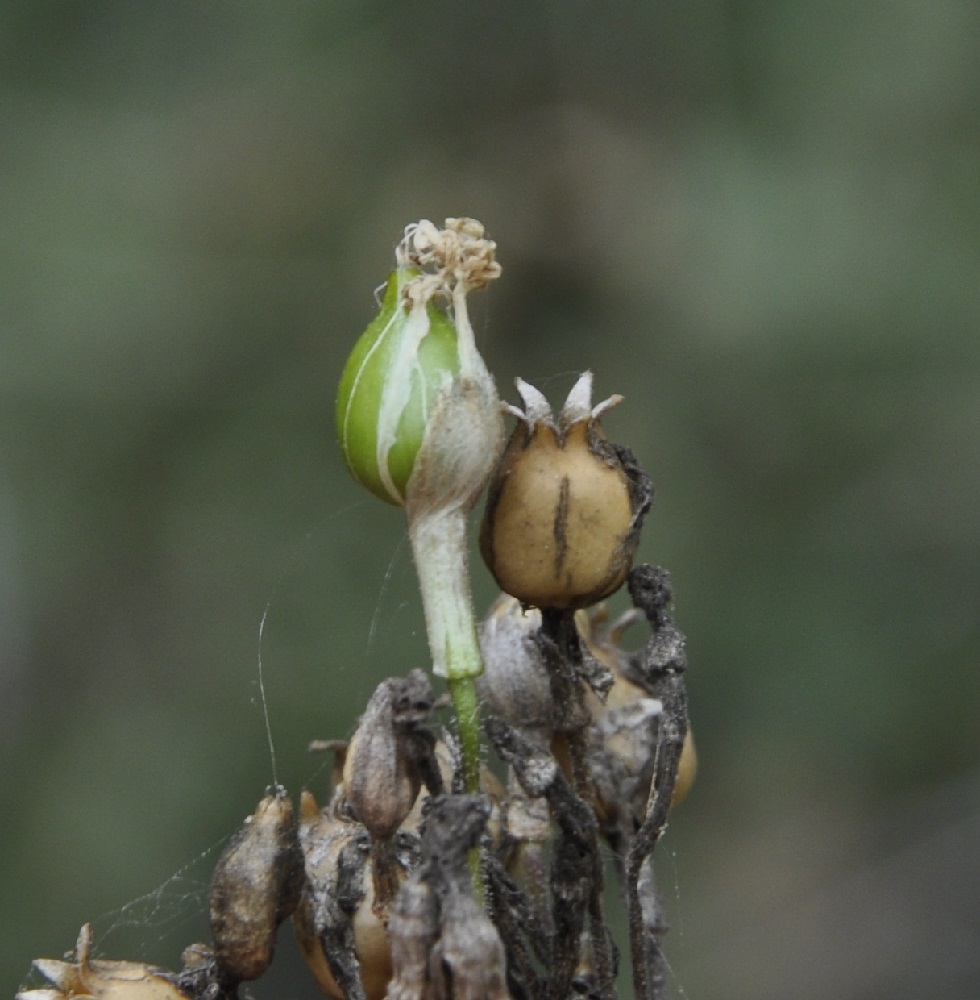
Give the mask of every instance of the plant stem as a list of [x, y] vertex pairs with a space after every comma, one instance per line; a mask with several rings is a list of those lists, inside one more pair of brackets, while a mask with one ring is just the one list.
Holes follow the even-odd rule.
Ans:
[[472, 678], [463, 678], [456, 680], [449, 680], [448, 685], [457, 716], [464, 775], [464, 786], [467, 793], [476, 793], [480, 791], [479, 765], [480, 753], [479, 711], [475, 684]]
[[477, 695], [474, 680], [483, 670], [470, 589], [466, 529], [466, 511], [458, 506], [445, 510], [421, 513], [409, 519], [409, 531], [421, 592], [434, 673], [447, 679], [456, 714], [464, 774], [465, 790], [469, 793], [479, 793], [480, 729]]

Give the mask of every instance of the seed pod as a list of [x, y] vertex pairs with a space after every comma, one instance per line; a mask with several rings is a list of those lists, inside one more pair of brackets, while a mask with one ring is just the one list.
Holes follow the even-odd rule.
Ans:
[[224, 980], [232, 984], [255, 979], [265, 972], [274, 957], [276, 931], [280, 923], [296, 909], [302, 887], [303, 871], [291, 802], [281, 789], [277, 794], [264, 798], [220, 857], [212, 880], [210, 900], [210, 921], [214, 942], [215, 958]]
[[[342, 1000], [345, 996], [344, 982], [353, 983], [346, 991], [348, 996], [355, 995], [359, 986], [367, 1000], [380, 1000], [385, 996], [392, 969], [388, 932], [383, 918], [376, 913], [373, 874], [366, 833], [361, 825], [344, 819], [329, 810], [319, 811], [311, 793], [305, 791], [301, 800], [300, 840], [305, 859], [307, 886], [301, 903], [293, 917], [293, 926], [303, 955], [320, 988], [329, 995]], [[405, 858], [398, 858], [400, 882], [407, 877]]]
[[592, 373], [585, 372], [572, 389], [556, 422], [544, 395], [520, 379], [516, 383], [526, 409], [506, 408], [520, 420], [492, 476], [480, 538], [482, 556], [501, 588], [527, 605], [565, 609], [587, 607], [614, 592], [624, 581], [638, 543], [640, 525], [652, 498], [652, 487], [627, 449], [613, 445], [603, 435], [597, 418], [622, 399], [616, 395], [593, 407], [591, 403]]
[[437, 394], [459, 369], [456, 330], [448, 316], [432, 302], [412, 302], [404, 295], [409, 282], [422, 274], [417, 266], [402, 266], [390, 274], [379, 314], [356, 343], [342, 374], [336, 405], [338, 437], [346, 463], [356, 479], [383, 500], [402, 506], [405, 501], [405, 489], [422, 442], [430, 409]]
[[188, 995], [178, 988], [167, 971], [142, 963], [125, 961], [95, 960], [90, 957], [91, 943], [91, 927], [87, 924], [82, 927], [76, 945], [74, 962], [49, 959], [36, 959], [33, 966], [55, 987], [17, 992], [16, 1000], [69, 1000], [76, 997], [91, 997], [97, 1000], [188, 1000]]
[[[355, 345], [342, 374], [336, 404], [337, 431], [344, 458], [356, 479], [385, 501], [414, 510], [440, 509], [452, 504], [471, 505], [482, 490], [500, 450], [502, 426], [495, 386], [477, 349], [466, 306], [466, 293], [485, 286], [499, 275], [501, 269], [494, 259], [495, 244], [484, 238], [483, 226], [471, 219], [448, 219], [442, 231], [426, 220], [409, 227], [396, 252], [397, 267], [388, 281], [380, 312]], [[437, 299], [452, 305], [452, 317], [437, 304]]]

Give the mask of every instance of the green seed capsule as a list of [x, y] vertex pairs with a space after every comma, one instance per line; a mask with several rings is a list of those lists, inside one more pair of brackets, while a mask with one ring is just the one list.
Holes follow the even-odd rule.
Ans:
[[399, 266], [389, 277], [381, 309], [355, 345], [341, 377], [336, 406], [337, 433], [345, 460], [355, 479], [385, 501], [401, 506], [405, 504], [405, 492], [436, 396], [460, 369], [456, 327], [446, 313], [430, 301], [406, 298], [405, 285], [423, 273], [416, 266]]

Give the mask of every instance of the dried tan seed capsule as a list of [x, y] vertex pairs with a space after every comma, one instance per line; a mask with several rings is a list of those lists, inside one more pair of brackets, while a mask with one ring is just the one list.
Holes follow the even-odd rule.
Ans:
[[91, 927], [87, 924], [82, 927], [76, 945], [74, 962], [46, 959], [37, 959], [33, 965], [55, 988], [19, 991], [16, 1000], [69, 1000], [76, 997], [92, 997], [98, 1000], [188, 1000], [188, 996], [177, 987], [165, 970], [135, 962], [91, 959]]
[[297, 906], [302, 886], [302, 863], [291, 803], [282, 789], [264, 798], [220, 857], [212, 881], [210, 899], [210, 921], [214, 942], [215, 959], [223, 979], [232, 984], [261, 977], [272, 961], [277, 927]]
[[587, 607], [614, 592], [624, 582], [638, 542], [640, 523], [650, 503], [653, 490], [628, 451], [607, 442], [597, 418], [622, 399], [616, 395], [593, 407], [591, 403], [591, 372], [584, 373], [570, 392], [557, 423], [543, 394], [520, 379], [516, 383], [526, 409], [507, 408], [520, 419], [491, 480], [480, 538], [482, 556], [501, 588], [528, 606], [562, 608]]
[[[344, 995], [325, 952], [325, 937], [331, 940], [346, 937], [352, 947], [351, 955], [331, 954], [334, 963], [346, 964], [359, 978], [367, 1000], [383, 1000], [392, 972], [391, 957], [386, 922], [376, 913], [372, 864], [366, 850], [358, 851], [358, 840], [367, 840], [362, 826], [342, 818], [329, 810], [320, 811], [311, 793], [304, 791], [301, 801], [299, 838], [305, 858], [307, 885], [300, 905], [293, 917], [293, 925], [302, 954], [321, 989], [330, 996], [343, 1000]], [[338, 925], [345, 921], [350, 933], [344, 934]], [[400, 878], [403, 882], [408, 873], [401, 866]], [[355, 899], [341, 898], [353, 889]]]

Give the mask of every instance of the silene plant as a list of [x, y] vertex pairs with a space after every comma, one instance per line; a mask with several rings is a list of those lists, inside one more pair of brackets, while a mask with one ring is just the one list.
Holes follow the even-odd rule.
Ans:
[[[305, 789], [296, 804], [281, 785], [269, 790], [218, 859], [209, 892], [211, 943], [190, 945], [179, 971], [96, 957], [88, 923], [67, 960], [36, 959], [39, 986], [22, 989], [16, 1000], [228, 1000], [270, 968], [279, 925], [289, 918], [314, 981], [327, 996], [349, 1000], [612, 1000], [621, 965], [628, 964], [635, 1000], [662, 1000], [668, 993], [662, 942], [667, 926], [654, 878], [653, 853], [670, 814], [692, 783], [697, 762], [687, 715], [685, 637], [674, 624], [669, 573], [633, 559], [654, 489], [629, 448], [607, 439], [600, 421], [622, 398], [592, 402], [592, 372], [582, 373], [556, 416], [544, 394], [518, 377], [520, 407], [502, 402], [475, 342], [466, 299], [501, 276], [495, 248], [478, 221], [461, 218], [409, 225], [398, 245], [378, 313], [355, 344], [340, 379], [336, 408], [338, 445], [354, 478], [382, 500], [404, 509], [423, 603], [432, 666], [381, 681], [348, 739], [316, 741], [334, 754], [332, 789], [323, 806]], [[466, 528], [483, 496], [479, 552], [502, 592], [481, 623], [474, 617]], [[613, 858], [629, 939], [615, 943], [607, 923], [603, 845]], [[611, 622], [603, 601], [625, 585], [634, 608]], [[627, 628], [643, 619], [649, 632], [641, 648], [628, 651], [619, 644]], [[436, 723], [444, 683], [453, 714], [449, 727]]]

